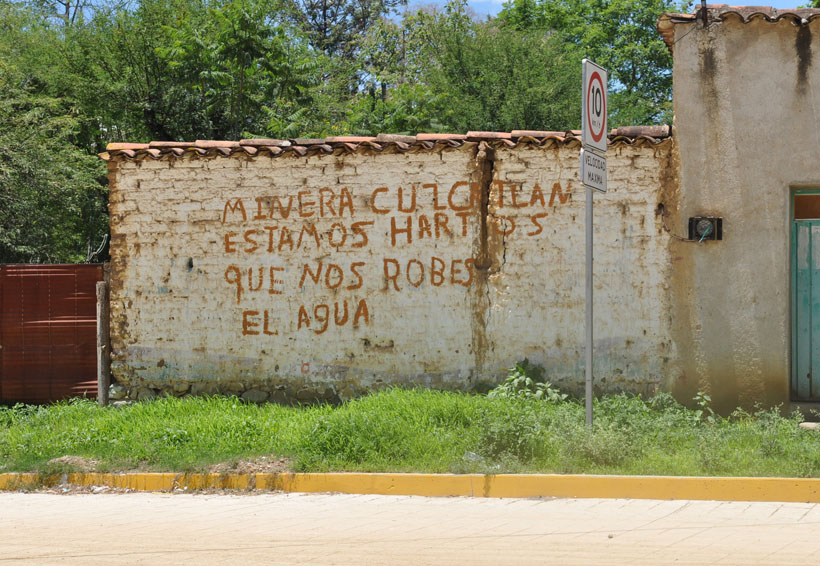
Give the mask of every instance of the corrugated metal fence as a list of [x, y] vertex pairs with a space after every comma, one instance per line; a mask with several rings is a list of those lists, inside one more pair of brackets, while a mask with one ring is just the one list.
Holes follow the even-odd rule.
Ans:
[[96, 282], [103, 280], [103, 264], [82, 264], [78, 265], [0, 265], [0, 401], [40, 403], [79, 396], [97, 397], [96, 368]]

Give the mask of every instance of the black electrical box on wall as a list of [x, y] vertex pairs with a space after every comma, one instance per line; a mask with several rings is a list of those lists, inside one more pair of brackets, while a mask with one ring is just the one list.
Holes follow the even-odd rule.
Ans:
[[723, 219], [719, 217], [690, 217], [688, 226], [689, 230], [689, 239], [698, 241], [715, 240], [722, 240], [722, 227]]

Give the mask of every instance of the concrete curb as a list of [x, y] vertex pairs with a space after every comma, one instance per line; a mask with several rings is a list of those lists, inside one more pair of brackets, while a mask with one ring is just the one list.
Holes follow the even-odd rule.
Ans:
[[165, 491], [210, 489], [263, 490], [306, 493], [329, 492], [361, 494], [514, 498], [548, 496], [554, 497], [713, 500], [734, 501], [820, 502], [820, 479], [727, 477], [604, 476], [594, 475], [520, 475], [360, 473], [196, 474], [148, 473], [109, 474], [93, 473], [76, 473], [44, 476], [30, 473], [0, 473], [0, 490], [20, 490], [67, 483], [82, 486], [104, 486], [142, 491]]

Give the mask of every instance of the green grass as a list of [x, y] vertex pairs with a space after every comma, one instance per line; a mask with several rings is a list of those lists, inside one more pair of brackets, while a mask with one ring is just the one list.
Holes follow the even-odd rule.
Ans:
[[820, 433], [798, 429], [798, 416], [784, 418], [775, 410], [747, 414], [739, 411], [729, 418], [713, 417], [706, 412], [689, 410], [664, 395], [647, 400], [625, 395], [608, 396], [596, 402], [594, 431], [584, 427], [584, 406], [577, 401], [478, 396], [422, 390], [388, 390], [338, 406], [289, 407], [247, 404], [233, 397], [167, 398], [125, 407], [100, 409], [91, 401], [80, 400], [39, 407], [0, 408], [0, 471], [55, 471], [46, 463], [55, 458], [68, 455], [99, 460], [99, 470], [205, 471], [211, 464], [272, 454], [290, 458], [296, 471], [511, 472], [820, 477]]

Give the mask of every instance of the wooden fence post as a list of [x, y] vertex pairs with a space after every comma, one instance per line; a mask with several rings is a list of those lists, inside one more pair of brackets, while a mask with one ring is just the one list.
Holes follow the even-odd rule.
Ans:
[[99, 281], [96, 285], [97, 315], [97, 375], [98, 393], [97, 398], [100, 406], [107, 406], [109, 402], [110, 364], [109, 321], [109, 317], [107, 285], [105, 281]]

